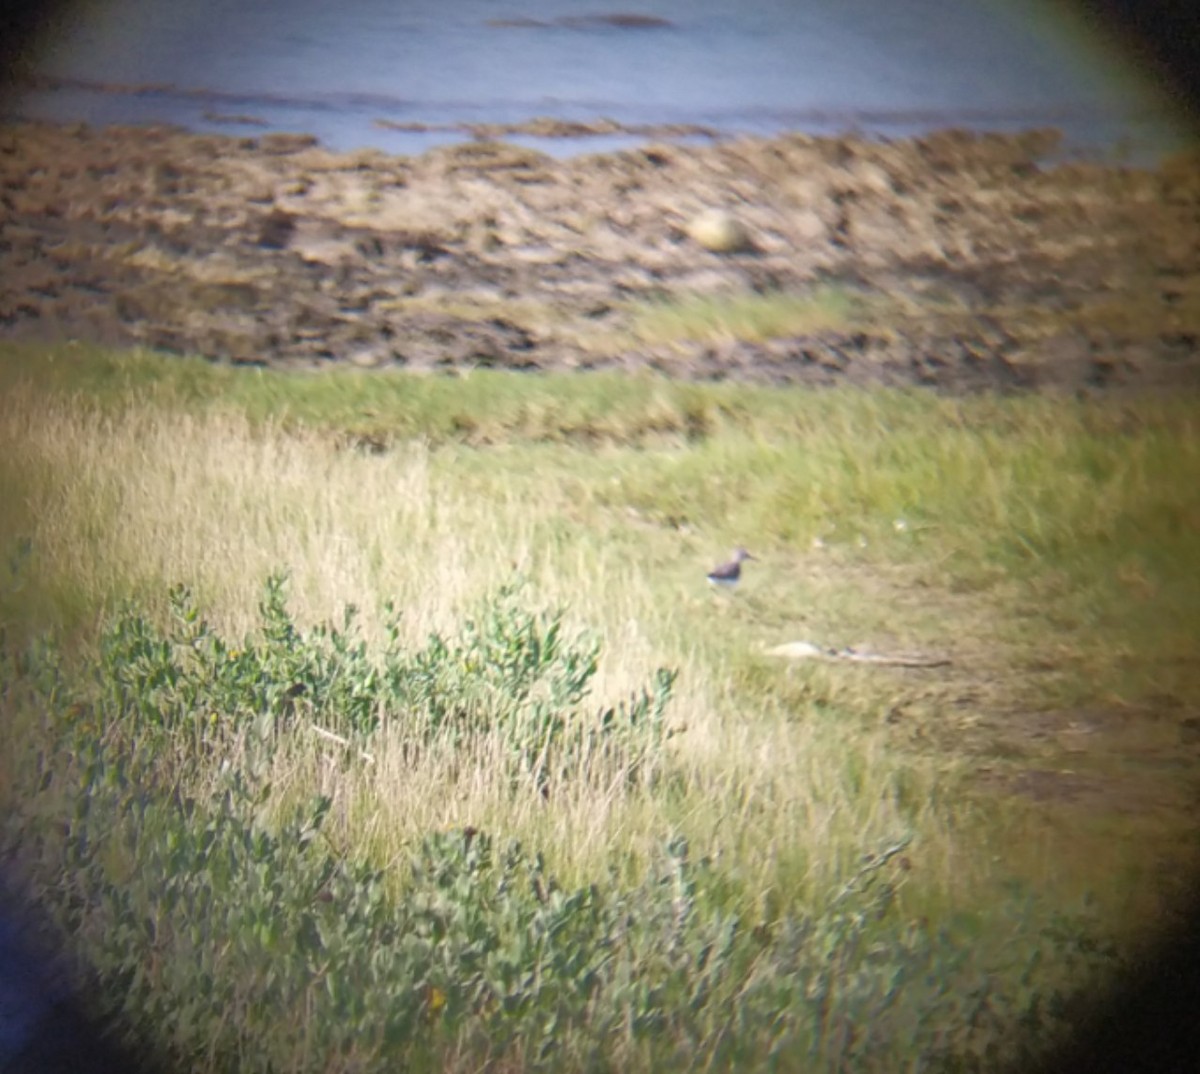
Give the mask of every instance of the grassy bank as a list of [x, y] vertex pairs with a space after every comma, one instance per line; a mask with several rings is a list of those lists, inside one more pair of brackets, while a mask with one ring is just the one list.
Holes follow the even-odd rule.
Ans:
[[[1194, 644], [1200, 600], [1200, 436], [1193, 399], [941, 398], [910, 393], [799, 392], [600, 377], [285, 375], [69, 347], [0, 353], [0, 537], [13, 562], [0, 599], [9, 652], [4, 788], [18, 818], [7, 838], [83, 950], [128, 995], [136, 1023], [171, 1027], [168, 1044], [198, 1068], [333, 1068], [474, 1067], [489, 1048], [502, 1066], [588, 1067], [597, 1047], [620, 1070], [700, 1061], [721, 1068], [775, 1060], [786, 1069], [899, 1068], [980, 1051], [1080, 968], [1046, 930], [1092, 892], [1096, 919], [1066, 932], [1136, 936], [1173, 897], [1163, 865], [1184, 862], [1195, 748], [1185, 738], [1200, 699]], [[934, 667], [786, 660], [767, 650], [789, 641], [927, 657]], [[703, 571], [740, 541], [758, 555], [737, 594], [708, 593]], [[257, 1025], [261, 1007], [275, 1024], [308, 1026], [302, 1039]], [[220, 999], [193, 1011], [182, 998], [198, 992]]]

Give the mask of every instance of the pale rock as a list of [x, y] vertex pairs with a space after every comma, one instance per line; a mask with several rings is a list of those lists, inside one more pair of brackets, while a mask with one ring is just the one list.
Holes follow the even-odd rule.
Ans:
[[704, 248], [715, 253], [733, 253], [746, 250], [752, 247], [751, 239], [746, 228], [736, 216], [726, 210], [716, 209], [709, 209], [694, 217], [687, 226], [687, 233], [692, 240]]

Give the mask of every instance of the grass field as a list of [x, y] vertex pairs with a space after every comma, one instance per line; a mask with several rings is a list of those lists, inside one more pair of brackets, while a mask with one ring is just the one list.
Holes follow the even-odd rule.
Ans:
[[[990, 1069], [1052, 1039], [1064, 1023], [1045, 1014], [1047, 997], [1115, 964], [1090, 941], [1112, 935], [1125, 947], [1166, 920], [1191, 851], [1200, 621], [1200, 431], [1193, 397], [940, 397], [912, 392], [794, 391], [605, 376], [420, 378], [351, 372], [289, 375], [78, 347], [0, 348], [0, 540], [11, 565], [1, 590], [8, 727], [1, 758], [9, 850], [132, 1026], [193, 1069], [651, 1069], [775, 1064], [782, 1069]], [[767, 650], [791, 641], [930, 658], [926, 667], [782, 658]], [[739, 542], [756, 554], [737, 593], [708, 592], [703, 573]]]

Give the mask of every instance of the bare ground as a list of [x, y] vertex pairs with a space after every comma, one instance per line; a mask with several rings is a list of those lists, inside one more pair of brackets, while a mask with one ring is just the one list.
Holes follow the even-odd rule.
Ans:
[[[781, 383], [924, 384], [948, 390], [1167, 387], [1200, 383], [1200, 166], [1184, 157], [1151, 171], [1097, 163], [1046, 164], [1055, 132], [1000, 137], [955, 131], [894, 143], [792, 136], [687, 147], [669, 144], [562, 161], [502, 142], [479, 141], [410, 157], [328, 153], [307, 136], [274, 134], [240, 138], [189, 134], [178, 130], [18, 124], [0, 130], [0, 332], [11, 338], [77, 338], [206, 355], [215, 360], [294, 367], [340, 364], [425, 371], [493, 367], [523, 371], [608, 368], [657, 370], [673, 376]], [[634, 310], [671, 297], [805, 296], [820, 286], [863, 300], [840, 324], [799, 334], [645, 341], [630, 331]], [[689, 224], [714, 208], [734, 218], [749, 240], [737, 251], [716, 254], [692, 239]]]

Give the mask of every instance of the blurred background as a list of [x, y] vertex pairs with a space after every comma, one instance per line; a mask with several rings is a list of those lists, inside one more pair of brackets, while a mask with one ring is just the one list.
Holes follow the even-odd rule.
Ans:
[[[513, 0], [358, 0], [333, 6], [314, 0], [192, 3], [187, 0], [95, 0], [63, 7], [30, 42], [21, 89], [6, 101], [11, 116], [98, 123], [174, 123], [199, 131], [288, 130], [315, 134], [331, 149], [371, 146], [408, 154], [456, 135], [422, 128], [468, 123], [513, 124], [544, 116], [585, 122], [605, 117], [623, 124], [685, 124], [727, 133], [774, 134], [784, 130], [900, 136], [947, 126], [1003, 131], [1055, 125], [1065, 131], [1067, 152], [1119, 151], [1143, 158], [1177, 146], [1183, 134], [1178, 104], [1121, 40], [1122, 28], [1086, 6], [1043, 0], [914, 0], [905, 4], [860, 0], [831, 4], [768, 0], [743, 5], [714, 0], [653, 0], [626, 8], [558, 0], [526, 4]], [[616, 134], [580, 142], [514, 137], [556, 152], [613, 148], [630, 140]]]
[[[1054, 125], [1065, 132], [1061, 154], [1150, 162], [1195, 139], [1195, 18], [1188, 4], [961, 3], [948, 0], [822, 4], [767, 0], [738, 6], [710, 0], [654, 0], [605, 15], [598, 4], [475, 0], [323, 4], [315, 0], [271, 0], [258, 3], [117, 0], [66, 5], [9, 3], [1, 14], [5, 117], [88, 123], [164, 123], [222, 133], [312, 132], [332, 149], [372, 146], [402, 154], [471, 137], [470, 124], [523, 124], [542, 116], [588, 123], [604, 116], [617, 122], [607, 133], [551, 139], [517, 131], [509, 139], [559, 154], [614, 148], [640, 140], [637, 125], [679, 125], [678, 138], [707, 140], [709, 133], [852, 132], [894, 137], [951, 126], [1004, 131]], [[0, 1070], [131, 1070], [130, 1057], [104, 1051], [73, 1012], [61, 974], [30, 939], [36, 914], [8, 905], [0, 919]], [[1197, 963], [1192, 936], [1168, 937], [1121, 999], [1100, 1017], [1075, 1068], [1056, 1058], [1054, 1069], [1182, 1070], [1194, 1050], [1195, 1023], [1188, 1011]]]

